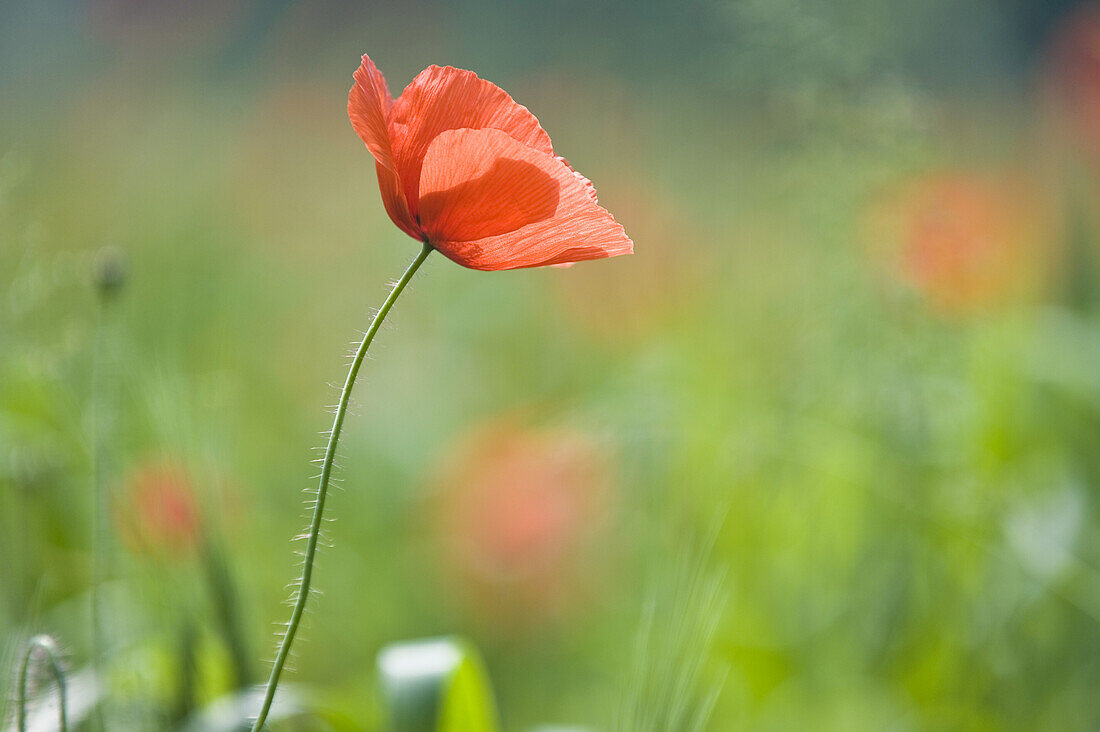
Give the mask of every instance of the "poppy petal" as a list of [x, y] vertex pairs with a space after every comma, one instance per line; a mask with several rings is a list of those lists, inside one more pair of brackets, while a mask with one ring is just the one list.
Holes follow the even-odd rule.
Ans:
[[598, 197], [594, 186], [590, 180], [574, 169], [570, 163], [564, 157], [558, 156], [557, 159], [563, 163], [581, 182], [585, 187], [587, 192], [594, 202], [598, 203]]
[[409, 211], [408, 205], [397, 174], [377, 161], [376, 168], [380, 192], [386, 212], [394, 223], [403, 231], [412, 237], [421, 240], [422, 236]]
[[354, 74], [355, 83], [349, 92], [348, 105], [348, 113], [352, 126], [380, 164], [394, 171], [391, 143], [386, 118], [394, 102], [383, 76], [368, 56], [364, 55], [360, 66]]
[[633, 245], [620, 224], [594, 200], [592, 185], [552, 154], [530, 147], [497, 129], [457, 129], [440, 133], [430, 145], [424, 158], [419, 190], [421, 228], [434, 246], [453, 261], [473, 269], [496, 270], [566, 263], [632, 253]]
[[364, 55], [360, 66], [354, 74], [355, 83], [349, 92], [348, 113], [352, 125], [376, 160], [376, 165], [379, 187], [385, 208], [392, 221], [401, 229], [414, 238], [421, 238], [412, 217], [393, 162], [392, 147], [386, 118], [394, 103], [383, 76], [368, 56]]
[[393, 106], [388, 118], [393, 137], [393, 157], [413, 215], [419, 212], [417, 197], [421, 167], [430, 144], [442, 132], [460, 128], [500, 130], [521, 143], [550, 155], [554, 150], [549, 137], [533, 114], [525, 107], [517, 103], [502, 89], [469, 71], [448, 67], [431, 66], [420, 73], [406, 88]]

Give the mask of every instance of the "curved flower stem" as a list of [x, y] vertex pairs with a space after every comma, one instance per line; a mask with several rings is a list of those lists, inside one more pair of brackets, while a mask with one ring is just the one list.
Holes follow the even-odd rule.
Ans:
[[65, 676], [61, 667], [59, 649], [53, 638], [47, 635], [37, 635], [29, 641], [20, 666], [17, 695], [17, 725], [19, 732], [27, 732], [27, 693], [31, 664], [38, 650], [45, 655], [58, 690], [59, 728], [60, 732], [68, 732], [67, 713], [67, 696]]
[[310, 529], [308, 534], [302, 573], [295, 603], [285, 634], [279, 647], [267, 685], [262, 707], [252, 727], [253, 732], [261, 730], [269, 714], [279, 680], [304, 612], [308, 597], [326, 497], [337, 445], [353, 387], [364, 358], [378, 330], [395, 302], [421, 265], [434, 249], [430, 244], [425, 243], [421, 251], [395, 284], [390, 294], [376, 314], [355, 354], [341, 394], [323, 461]]

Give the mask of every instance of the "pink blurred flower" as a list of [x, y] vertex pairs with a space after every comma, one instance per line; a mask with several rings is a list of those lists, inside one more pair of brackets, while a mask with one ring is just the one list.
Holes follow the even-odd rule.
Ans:
[[139, 466], [128, 478], [115, 511], [121, 541], [133, 552], [161, 558], [176, 558], [192, 554], [197, 549], [201, 533], [201, 517], [193, 486], [188, 473], [179, 465], [169, 461], [155, 461]]
[[435, 518], [445, 566], [480, 611], [522, 622], [564, 611], [581, 586], [583, 561], [604, 521], [609, 507], [610, 469], [604, 451], [590, 436], [574, 431], [524, 428], [510, 421], [484, 427], [465, 440], [436, 477]]

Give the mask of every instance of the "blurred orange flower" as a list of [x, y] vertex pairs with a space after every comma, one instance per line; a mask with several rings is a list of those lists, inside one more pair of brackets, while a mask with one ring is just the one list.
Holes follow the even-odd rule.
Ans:
[[516, 103], [505, 91], [471, 72], [450, 67], [431, 66], [419, 74], [395, 101], [382, 75], [365, 54], [349, 95], [348, 112], [352, 125], [374, 157], [383, 203], [393, 222], [411, 237], [431, 245], [458, 264], [475, 269], [496, 270], [569, 263], [631, 253], [634, 245], [608, 211], [599, 206], [593, 185], [554, 152], [549, 136], [526, 107]]
[[1041, 234], [1038, 196], [1016, 181], [965, 171], [949, 171], [917, 178], [887, 197], [871, 210], [869, 233], [870, 245], [902, 282], [924, 295], [936, 309], [947, 312], [967, 311], [1022, 296], [1036, 285], [1037, 241]]
[[133, 552], [161, 558], [173, 558], [187, 555], [195, 551], [200, 540], [201, 524], [200, 512], [190, 477], [180, 465], [169, 461], [156, 461], [140, 466], [129, 476], [115, 513], [121, 540]]
[[437, 477], [434, 513], [445, 564], [480, 608], [521, 622], [563, 611], [579, 585], [583, 558], [607, 516], [610, 494], [610, 468], [601, 447], [588, 435], [572, 431], [526, 429], [507, 421], [479, 430], [464, 442]]

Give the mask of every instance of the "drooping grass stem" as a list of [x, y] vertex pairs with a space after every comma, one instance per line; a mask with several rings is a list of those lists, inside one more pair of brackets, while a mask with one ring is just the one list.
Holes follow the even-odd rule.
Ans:
[[267, 685], [262, 706], [252, 728], [253, 732], [259, 732], [263, 727], [271, 708], [278, 683], [304, 612], [309, 595], [313, 566], [318, 544], [327, 492], [338, 443], [353, 387], [365, 356], [375, 336], [390, 310], [409, 282], [434, 248], [426, 242], [421, 251], [404, 272], [376, 314], [356, 351], [341, 393], [323, 460], [311, 522], [308, 533], [302, 572], [292, 613], [278, 650]]
[[33, 662], [39, 653], [45, 656], [48, 668], [57, 686], [59, 715], [59, 732], [68, 732], [67, 705], [67, 693], [65, 677], [61, 666], [59, 649], [53, 638], [47, 635], [37, 635], [29, 640], [20, 665], [17, 692], [17, 725], [19, 732], [27, 732], [27, 723], [28, 685]]

